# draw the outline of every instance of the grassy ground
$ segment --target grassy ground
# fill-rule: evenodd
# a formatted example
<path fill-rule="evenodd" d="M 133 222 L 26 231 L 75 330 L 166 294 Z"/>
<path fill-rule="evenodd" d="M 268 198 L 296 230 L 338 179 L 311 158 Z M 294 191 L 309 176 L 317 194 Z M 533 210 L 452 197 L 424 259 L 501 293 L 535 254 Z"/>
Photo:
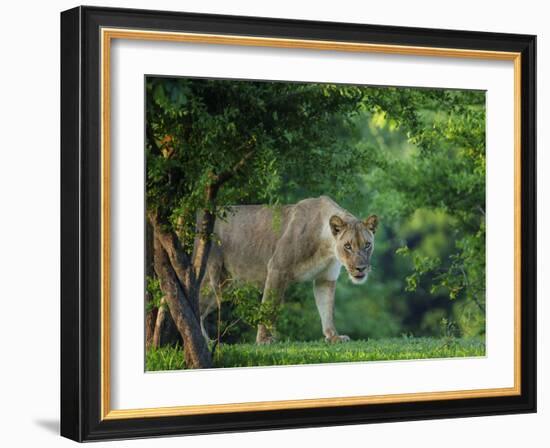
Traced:
<path fill-rule="evenodd" d="M 406 337 L 375 340 L 361 340 L 340 344 L 328 344 L 324 342 L 280 342 L 269 345 L 259 346 L 252 344 L 245 344 L 221 345 L 216 348 L 214 359 L 215 367 L 238 367 L 284 365 L 311 364 L 327 363 L 440 358 L 485 356 L 485 344 L 483 339 L 479 338 L 460 339 L 456 338 L 418 338 Z M 163 348 L 149 351 L 146 357 L 146 370 L 151 371 L 184 369 L 181 347 L 163 347 Z"/>

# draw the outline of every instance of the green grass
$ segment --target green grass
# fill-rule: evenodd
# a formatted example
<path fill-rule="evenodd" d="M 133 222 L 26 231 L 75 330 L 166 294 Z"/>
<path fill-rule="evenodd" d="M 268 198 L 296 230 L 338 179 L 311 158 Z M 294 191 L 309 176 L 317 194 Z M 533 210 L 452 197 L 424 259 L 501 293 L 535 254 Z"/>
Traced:
<path fill-rule="evenodd" d="M 396 360 L 466 357 L 485 356 L 485 344 L 483 338 L 420 338 L 404 337 L 373 340 L 360 340 L 339 344 L 328 344 L 324 342 L 279 342 L 269 345 L 258 346 L 254 344 L 224 344 L 217 347 L 214 357 L 214 367 L 239 367 L 285 365 L 311 364 L 345 362 L 381 361 Z M 152 371 L 185 369 L 181 347 L 164 347 L 148 351 L 146 358 L 146 371 Z"/>

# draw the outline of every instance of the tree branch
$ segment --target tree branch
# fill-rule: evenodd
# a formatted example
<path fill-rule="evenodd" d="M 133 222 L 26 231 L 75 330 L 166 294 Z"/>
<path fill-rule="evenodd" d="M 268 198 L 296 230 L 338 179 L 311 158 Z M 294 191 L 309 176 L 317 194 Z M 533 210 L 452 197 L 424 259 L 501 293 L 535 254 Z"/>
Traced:
<path fill-rule="evenodd" d="M 213 232 L 215 221 L 215 214 L 208 210 L 204 210 L 200 224 L 199 222 L 200 228 L 198 238 L 195 244 L 195 248 L 193 258 L 193 265 L 194 275 L 199 285 L 203 280 L 206 270 L 206 266 L 211 246 L 212 240 L 211 236 Z"/>
<path fill-rule="evenodd" d="M 245 153 L 243 157 L 230 169 L 223 172 L 213 177 L 213 183 L 209 186 L 214 192 L 214 197 L 217 193 L 217 190 L 226 182 L 232 178 L 233 176 L 245 166 L 247 161 L 253 156 L 255 152 L 255 148 L 253 148 L 246 153 Z"/>
<path fill-rule="evenodd" d="M 485 308 L 480 302 L 476 294 L 472 292 L 472 298 L 474 302 L 478 307 L 482 313 L 485 313 Z M 468 277 L 463 267 L 459 266 L 460 269 L 463 275 L 465 285 L 469 289 L 470 285 Z"/>

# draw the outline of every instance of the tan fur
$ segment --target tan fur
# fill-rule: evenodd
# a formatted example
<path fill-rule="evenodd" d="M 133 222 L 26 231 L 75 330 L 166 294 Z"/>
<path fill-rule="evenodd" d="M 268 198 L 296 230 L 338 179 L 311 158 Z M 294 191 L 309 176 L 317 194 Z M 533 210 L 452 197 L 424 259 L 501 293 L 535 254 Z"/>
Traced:
<path fill-rule="evenodd" d="M 370 271 L 370 259 L 374 244 L 374 234 L 378 221 L 376 216 L 371 216 L 364 221 L 360 221 L 325 195 L 318 198 L 305 199 L 295 204 L 276 208 L 259 205 L 236 206 L 231 208 L 226 220 L 217 219 L 214 231 L 216 240 L 209 257 L 206 281 L 214 293 L 201 295 L 201 325 L 207 315 L 216 308 L 216 296 L 227 279 L 253 283 L 264 290 L 262 301 L 272 300 L 281 301 L 287 286 L 294 282 L 313 281 L 316 302 L 322 322 L 323 332 L 328 341 L 335 342 L 350 340 L 347 336 L 339 335 L 334 327 L 333 318 L 335 284 L 343 264 L 354 284 L 364 283 Z M 273 338 L 261 324 L 258 329 L 257 343 L 269 343 Z M 203 326 L 203 333 L 207 336 Z"/>

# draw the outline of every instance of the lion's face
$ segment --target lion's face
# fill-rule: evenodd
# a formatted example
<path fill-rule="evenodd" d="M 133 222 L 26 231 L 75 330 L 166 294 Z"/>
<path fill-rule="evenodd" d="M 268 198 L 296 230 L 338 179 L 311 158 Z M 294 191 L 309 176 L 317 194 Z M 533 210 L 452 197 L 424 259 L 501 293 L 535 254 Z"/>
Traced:
<path fill-rule="evenodd" d="M 376 215 L 372 215 L 362 221 L 356 219 L 348 220 L 339 216 L 335 215 L 330 218 L 329 224 L 336 243 L 335 246 L 335 254 L 341 263 L 346 269 L 352 282 L 356 284 L 361 284 L 365 282 L 371 269 L 371 258 L 374 247 L 374 236 L 378 223 L 378 219 Z"/>

